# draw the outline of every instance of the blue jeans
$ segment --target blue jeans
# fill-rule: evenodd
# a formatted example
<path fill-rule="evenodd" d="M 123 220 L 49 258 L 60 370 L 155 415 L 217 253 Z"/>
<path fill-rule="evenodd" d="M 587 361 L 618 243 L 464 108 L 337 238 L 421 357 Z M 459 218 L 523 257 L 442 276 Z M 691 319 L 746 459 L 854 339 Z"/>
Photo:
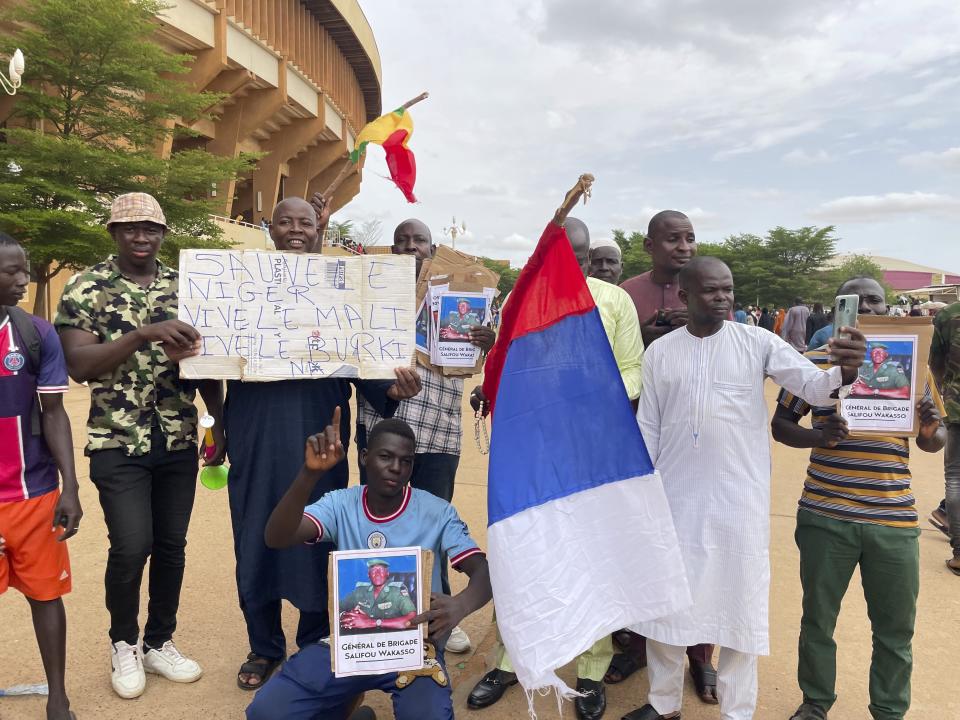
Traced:
<path fill-rule="evenodd" d="M 450 685 L 442 687 L 429 677 L 417 677 L 404 690 L 396 687 L 397 673 L 393 673 L 335 678 L 331 668 L 330 649 L 326 644 L 317 643 L 306 647 L 287 661 L 279 672 L 272 677 L 257 694 L 245 713 L 248 720 L 346 720 L 349 708 L 357 696 L 367 691 L 380 690 L 391 695 L 395 720 L 454 720 Z M 445 668 L 442 652 L 438 650 L 437 661 Z"/>

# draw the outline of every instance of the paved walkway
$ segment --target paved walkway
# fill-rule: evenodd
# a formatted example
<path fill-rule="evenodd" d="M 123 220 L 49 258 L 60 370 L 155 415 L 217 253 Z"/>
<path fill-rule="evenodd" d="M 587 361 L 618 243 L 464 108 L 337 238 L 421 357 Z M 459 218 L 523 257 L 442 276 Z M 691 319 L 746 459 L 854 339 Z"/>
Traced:
<path fill-rule="evenodd" d="M 74 575 L 74 592 L 66 598 L 69 624 L 68 687 L 79 719 L 139 720 L 147 716 L 166 720 L 240 718 L 251 696 L 235 686 L 235 674 L 248 649 L 236 598 L 232 541 L 226 491 L 212 492 L 200 487 L 191 527 L 177 641 L 180 648 L 203 664 L 205 675 L 198 683 L 182 687 L 149 675 L 145 695 L 134 701 L 119 700 L 110 689 L 107 626 L 102 579 L 108 545 L 101 513 L 82 452 L 88 397 L 84 387 L 74 386 L 66 399 L 75 432 L 82 501 L 86 512 L 80 534 L 70 542 Z M 943 563 L 949 552 L 945 538 L 926 523 L 925 517 L 943 495 L 942 456 L 915 451 L 912 464 L 922 521 L 921 551 L 922 575 L 916 639 L 912 718 L 960 718 L 960 702 L 954 694 L 956 649 L 960 632 L 960 580 L 948 572 Z M 800 612 L 798 556 L 793 537 L 796 500 L 802 484 L 806 453 L 775 445 L 774 454 L 773 503 L 771 519 L 772 565 L 771 630 L 772 656 L 761 661 L 758 720 L 785 720 L 800 701 L 795 679 L 796 643 Z M 856 720 L 866 717 L 870 630 L 856 576 L 845 602 L 837 633 L 840 698 L 830 720 Z M 520 689 L 511 688 L 500 703 L 484 711 L 467 711 L 464 698 L 486 668 L 486 654 L 492 643 L 489 606 L 463 623 L 478 650 L 468 655 L 450 658 L 457 716 L 474 720 L 510 720 L 526 717 L 527 701 Z M 0 600 L 0 687 L 42 681 L 43 675 L 26 602 L 13 590 Z M 457 481 L 455 504 L 482 546 L 486 542 L 486 459 L 475 449 L 471 412 L 465 414 L 464 450 Z M 645 701 L 646 677 L 642 671 L 622 685 L 608 687 L 608 718 L 613 720 Z M 28 720 L 44 717 L 42 701 L 36 698 L 0 698 L 0 720 Z M 719 719 L 717 707 L 700 705 L 688 683 L 684 720 Z M 538 718 L 558 718 L 556 699 L 536 698 Z M 384 695 L 369 698 L 382 720 L 393 718 Z M 285 617 L 289 638 L 295 635 L 295 611 Z M 573 670 L 569 666 L 560 675 L 573 684 Z M 565 718 L 574 718 L 573 706 L 564 707 Z M 455 591 L 464 581 L 453 572 Z M 773 386 L 767 389 L 772 404 Z"/>

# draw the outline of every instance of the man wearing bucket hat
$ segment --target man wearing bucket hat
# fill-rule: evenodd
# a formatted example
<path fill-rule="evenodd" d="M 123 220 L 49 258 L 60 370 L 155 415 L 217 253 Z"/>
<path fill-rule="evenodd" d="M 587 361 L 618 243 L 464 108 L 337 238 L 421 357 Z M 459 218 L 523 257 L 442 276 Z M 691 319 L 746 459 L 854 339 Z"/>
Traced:
<path fill-rule="evenodd" d="M 194 682 L 203 673 L 198 663 L 181 655 L 172 640 L 184 571 L 186 535 L 194 500 L 197 465 L 197 413 L 193 404 L 195 389 L 180 381 L 176 360 L 191 353 L 199 341 L 197 330 L 178 320 L 178 272 L 156 260 L 167 231 L 166 218 L 156 199 L 146 193 L 128 193 L 114 199 L 107 227 L 118 248 L 116 254 L 74 276 L 65 287 L 55 322 L 62 339 L 69 374 L 78 382 L 88 381 L 91 395 L 86 454 L 90 459 L 90 477 L 97 488 L 110 540 L 105 577 L 107 608 L 110 614 L 112 685 L 119 696 L 132 699 L 144 693 L 146 670 L 176 682 Z M 138 620 L 141 581 L 148 556 L 150 562 L 148 615 L 141 642 Z M 198 388 L 211 412 L 223 404 L 219 382 L 201 381 Z M 217 427 L 215 438 L 222 443 Z"/>

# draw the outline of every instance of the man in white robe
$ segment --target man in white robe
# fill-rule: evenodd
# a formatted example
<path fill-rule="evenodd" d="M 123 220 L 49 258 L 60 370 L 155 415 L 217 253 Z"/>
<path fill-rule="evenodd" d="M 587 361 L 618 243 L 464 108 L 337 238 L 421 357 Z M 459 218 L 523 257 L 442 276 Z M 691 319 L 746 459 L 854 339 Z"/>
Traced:
<path fill-rule="evenodd" d="M 727 266 L 715 258 L 697 257 L 680 274 L 680 296 L 688 310 L 688 326 L 660 339 L 646 351 L 638 417 L 649 454 L 661 474 L 677 531 L 694 605 L 684 613 L 641 624 L 635 630 L 648 638 L 649 704 L 626 715 L 624 720 L 653 720 L 679 717 L 683 686 L 683 659 L 686 645 L 705 642 L 719 645 L 718 688 L 721 716 L 725 720 L 752 719 L 757 699 L 757 656 L 769 653 L 768 633 L 770 456 L 764 382 L 768 378 L 814 405 L 827 405 L 840 385 L 854 382 L 865 351 L 864 337 L 855 329 L 849 329 L 850 339 L 831 340 L 831 353 L 837 365 L 826 371 L 817 368 L 779 337 L 758 327 L 725 321 L 733 305 L 733 279 Z"/>

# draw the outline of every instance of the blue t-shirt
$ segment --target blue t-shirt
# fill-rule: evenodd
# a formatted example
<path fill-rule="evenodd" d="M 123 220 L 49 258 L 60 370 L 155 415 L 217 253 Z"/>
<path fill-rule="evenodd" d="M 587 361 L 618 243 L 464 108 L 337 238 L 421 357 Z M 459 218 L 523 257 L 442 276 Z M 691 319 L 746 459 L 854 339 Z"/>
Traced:
<path fill-rule="evenodd" d="M 377 549 L 396 547 L 419 547 L 433 552 L 435 557 L 432 574 L 432 591 L 440 592 L 440 563 L 446 555 L 454 568 L 466 558 L 482 552 L 470 535 L 467 527 L 451 504 L 425 491 L 411 488 L 408 484 L 400 508 L 388 517 L 377 517 L 368 509 L 366 501 L 366 486 L 356 486 L 327 493 L 316 502 L 305 508 L 304 515 L 316 523 L 318 533 L 315 542 L 333 542 L 340 550 Z"/>
<path fill-rule="evenodd" d="M 50 323 L 35 316 L 30 317 L 40 339 L 40 368 L 33 368 L 24 342 L 7 315 L 0 324 L 0 502 L 12 502 L 34 498 L 58 489 L 59 483 L 58 468 L 42 434 L 34 435 L 32 431 L 32 412 L 37 393 L 52 394 L 68 391 L 67 369 L 62 348 L 56 332 Z"/>
<path fill-rule="evenodd" d="M 832 335 L 833 333 L 833 324 L 828 324 L 818 330 L 812 335 L 807 347 L 808 351 L 816 350 L 825 345 Z"/>

